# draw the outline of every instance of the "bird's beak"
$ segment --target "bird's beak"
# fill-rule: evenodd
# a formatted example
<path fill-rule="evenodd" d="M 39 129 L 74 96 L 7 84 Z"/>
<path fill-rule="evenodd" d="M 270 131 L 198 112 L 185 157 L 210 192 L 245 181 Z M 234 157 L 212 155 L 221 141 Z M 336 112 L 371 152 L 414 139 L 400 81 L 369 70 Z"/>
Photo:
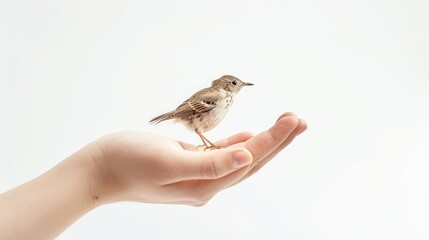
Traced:
<path fill-rule="evenodd" d="M 244 86 L 253 86 L 255 84 L 251 83 L 244 83 Z"/>

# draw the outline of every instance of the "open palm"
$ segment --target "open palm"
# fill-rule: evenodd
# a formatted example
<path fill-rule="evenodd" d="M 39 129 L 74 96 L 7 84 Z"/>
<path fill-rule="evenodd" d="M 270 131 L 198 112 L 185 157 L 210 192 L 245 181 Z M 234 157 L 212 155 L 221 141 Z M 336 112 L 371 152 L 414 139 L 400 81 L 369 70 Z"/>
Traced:
<path fill-rule="evenodd" d="M 214 143 L 222 149 L 205 151 L 197 146 L 156 135 L 138 132 L 125 132 L 112 134 L 99 139 L 96 142 L 102 153 L 99 158 L 95 161 L 104 177 L 105 181 L 109 182 L 103 192 L 108 193 L 107 202 L 118 200 L 127 200 L 144 202 L 185 204 L 197 206 L 205 204 L 217 193 L 222 190 L 236 184 L 250 176 L 257 171 L 289 144 L 293 139 L 307 128 L 306 123 L 291 113 L 285 113 L 279 117 L 275 124 L 271 128 L 256 135 L 246 132 L 240 133 Z"/>

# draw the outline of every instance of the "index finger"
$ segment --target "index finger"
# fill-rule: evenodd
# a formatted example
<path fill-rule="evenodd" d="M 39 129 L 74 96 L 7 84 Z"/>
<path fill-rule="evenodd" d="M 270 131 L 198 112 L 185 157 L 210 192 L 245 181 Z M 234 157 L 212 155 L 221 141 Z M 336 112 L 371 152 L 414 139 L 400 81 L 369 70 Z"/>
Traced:
<path fill-rule="evenodd" d="M 257 135 L 245 143 L 245 147 L 250 151 L 253 157 L 255 164 L 263 159 L 271 153 L 276 150 L 279 145 L 283 143 L 298 125 L 299 121 L 295 116 L 285 116 L 277 121 L 274 126 L 267 130 Z"/>

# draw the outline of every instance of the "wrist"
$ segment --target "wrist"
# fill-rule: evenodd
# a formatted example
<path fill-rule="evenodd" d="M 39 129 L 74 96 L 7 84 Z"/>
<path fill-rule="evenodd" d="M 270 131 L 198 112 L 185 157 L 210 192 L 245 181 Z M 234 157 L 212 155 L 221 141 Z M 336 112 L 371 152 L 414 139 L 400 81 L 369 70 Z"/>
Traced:
<path fill-rule="evenodd" d="M 120 189 L 118 182 L 115 177 L 106 157 L 106 156 L 99 144 L 95 141 L 90 143 L 83 148 L 79 151 L 83 157 L 82 159 L 88 170 L 88 175 L 87 179 L 89 190 L 90 198 L 92 203 L 92 207 L 95 208 L 102 205 L 114 202 L 119 201 Z"/>

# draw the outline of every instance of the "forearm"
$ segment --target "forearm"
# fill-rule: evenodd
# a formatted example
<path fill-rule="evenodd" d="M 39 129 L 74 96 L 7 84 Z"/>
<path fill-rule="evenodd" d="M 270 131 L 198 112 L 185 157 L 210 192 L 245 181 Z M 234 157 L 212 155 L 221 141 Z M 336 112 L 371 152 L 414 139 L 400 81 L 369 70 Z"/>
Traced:
<path fill-rule="evenodd" d="M 95 207 L 94 190 L 97 187 L 92 186 L 96 183 L 96 175 L 90 159 L 84 150 L 80 150 L 44 174 L 31 181 L 0 195 L 0 239 L 50 239 L 54 238 L 80 217 Z"/>

